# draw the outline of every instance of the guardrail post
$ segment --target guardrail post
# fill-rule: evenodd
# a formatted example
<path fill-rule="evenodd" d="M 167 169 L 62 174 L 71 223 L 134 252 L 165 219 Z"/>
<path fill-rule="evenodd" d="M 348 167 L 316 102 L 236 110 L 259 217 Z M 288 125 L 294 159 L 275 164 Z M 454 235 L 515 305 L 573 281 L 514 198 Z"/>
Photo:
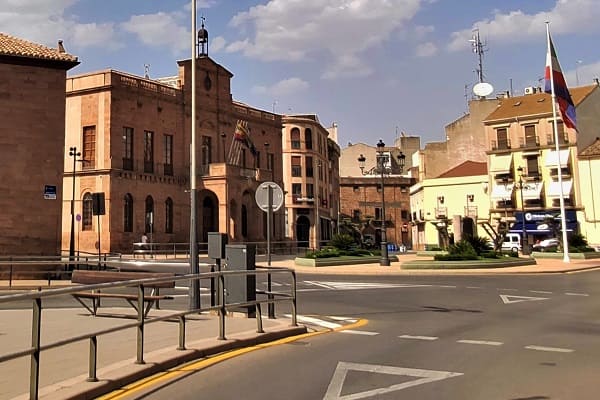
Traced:
<path fill-rule="evenodd" d="M 32 345 L 33 353 L 31 354 L 30 373 L 30 399 L 38 399 L 39 380 L 40 354 L 41 323 L 41 314 L 42 302 L 40 297 L 33 300 L 32 321 Z"/>
<path fill-rule="evenodd" d="M 177 348 L 177 350 L 186 350 L 185 343 L 186 334 L 185 329 L 185 323 L 186 325 L 185 315 L 183 315 L 179 317 L 179 344 Z"/>
<path fill-rule="evenodd" d="M 297 281 L 296 274 L 294 270 L 291 271 L 292 277 L 292 285 L 291 289 L 292 291 L 292 326 L 297 326 L 297 310 L 296 293 L 296 289 Z"/>
<path fill-rule="evenodd" d="M 13 266 L 11 263 L 10 267 L 9 278 L 9 287 L 12 287 L 13 273 Z"/>
<path fill-rule="evenodd" d="M 95 336 L 90 337 L 89 358 L 89 368 L 87 382 L 98 382 L 96 371 L 97 373 L 97 337 Z"/>
<path fill-rule="evenodd" d="M 137 339 L 137 355 L 136 364 L 145 364 L 143 357 L 144 353 L 144 310 L 145 312 L 144 303 L 144 286 L 139 284 L 138 289 L 138 316 Z"/>
<path fill-rule="evenodd" d="M 257 303 L 255 307 L 256 307 L 256 311 L 257 327 L 257 333 L 264 333 L 262 322 L 261 308 L 261 304 L 259 303 Z"/>
<path fill-rule="evenodd" d="M 272 278 L 270 270 L 267 275 L 268 275 L 268 298 L 270 301 L 274 299 L 274 297 L 271 292 L 272 292 Z M 270 302 L 268 304 L 268 318 L 270 319 L 274 319 L 275 317 L 275 307 L 274 303 Z"/>
<path fill-rule="evenodd" d="M 215 279 L 213 275 L 210 279 L 210 288 L 211 294 L 210 292 L 211 300 L 211 306 L 215 307 L 215 300 L 216 302 L 215 295 L 215 289 L 216 291 L 215 284 Z M 214 265 L 211 265 L 210 272 L 212 273 L 216 272 L 215 271 Z"/>
<path fill-rule="evenodd" d="M 225 287 L 224 276 L 222 272 L 219 275 L 219 331 L 219 335 L 218 340 L 226 340 L 225 333 L 225 316 L 226 312 L 225 301 Z"/>

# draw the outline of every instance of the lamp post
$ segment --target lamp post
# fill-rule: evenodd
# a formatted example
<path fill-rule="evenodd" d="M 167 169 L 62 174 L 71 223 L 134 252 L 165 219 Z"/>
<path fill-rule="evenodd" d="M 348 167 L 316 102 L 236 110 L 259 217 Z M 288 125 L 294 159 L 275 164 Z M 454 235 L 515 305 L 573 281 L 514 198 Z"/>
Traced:
<path fill-rule="evenodd" d="M 370 175 L 371 171 L 380 173 L 381 183 L 380 181 L 381 189 L 381 201 L 382 205 L 381 210 L 381 253 L 380 266 L 390 266 L 390 260 L 388 255 L 386 231 L 385 197 L 384 188 L 385 190 L 385 162 L 388 161 L 388 155 L 384 154 L 385 143 L 380 139 L 376 146 L 377 146 L 376 155 L 377 166 L 374 171 L 372 170 L 365 172 L 364 167 L 365 169 L 366 158 L 361 154 L 358 159 L 360 169 L 363 175 Z M 402 173 L 405 163 L 405 155 L 401 152 L 397 157 L 400 170 Z"/>
<path fill-rule="evenodd" d="M 77 147 L 69 147 L 69 156 L 73 157 L 72 182 L 72 196 L 70 208 L 71 218 L 70 238 L 69 249 L 69 260 L 73 261 L 75 257 L 75 237 L 74 233 L 75 219 L 74 204 L 75 206 L 75 178 L 76 166 L 77 158 L 81 156 L 81 153 L 77 151 Z M 71 267 L 68 268 L 71 269 Z"/>
<path fill-rule="evenodd" d="M 524 201 L 523 192 L 524 187 L 523 178 L 525 175 L 525 171 L 523 167 L 518 167 L 517 170 L 519 174 L 519 179 L 517 187 L 520 191 L 520 195 L 522 210 L 522 254 L 525 255 L 531 254 L 529 252 L 527 236 L 525 222 L 525 205 Z"/>

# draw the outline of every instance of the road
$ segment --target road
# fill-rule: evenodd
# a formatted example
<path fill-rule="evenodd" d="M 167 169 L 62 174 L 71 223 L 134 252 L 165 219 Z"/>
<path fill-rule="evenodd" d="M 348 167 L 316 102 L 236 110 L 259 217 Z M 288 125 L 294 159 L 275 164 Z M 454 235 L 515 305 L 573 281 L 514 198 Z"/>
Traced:
<path fill-rule="evenodd" d="M 597 378 L 600 367 L 600 271 L 574 274 L 507 276 L 403 276 L 389 277 L 299 275 L 299 312 L 308 321 L 331 327 L 341 325 L 349 329 L 305 337 L 293 342 L 271 346 L 237 356 L 207 367 L 210 361 L 205 360 L 189 365 L 185 373 L 150 381 L 130 392 L 127 398 L 162 399 L 324 399 L 487 399 L 517 400 L 552 399 L 596 399 L 600 383 Z"/>

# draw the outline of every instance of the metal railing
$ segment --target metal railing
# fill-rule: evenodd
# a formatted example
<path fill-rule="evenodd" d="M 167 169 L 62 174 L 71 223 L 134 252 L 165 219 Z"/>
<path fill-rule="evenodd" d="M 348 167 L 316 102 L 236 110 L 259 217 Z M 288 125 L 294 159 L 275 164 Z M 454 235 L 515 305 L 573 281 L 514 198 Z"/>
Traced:
<path fill-rule="evenodd" d="M 153 278 L 87 285 L 81 285 L 65 288 L 0 296 L 0 305 L 14 302 L 32 300 L 32 317 L 31 332 L 32 344 L 29 348 L 19 349 L 7 354 L 0 355 L 0 364 L 6 362 L 24 357 L 30 357 L 29 399 L 38 399 L 40 378 L 40 357 L 42 352 L 82 341 L 89 340 L 88 381 L 93 382 L 97 381 L 98 337 L 129 329 L 136 329 L 136 364 L 144 364 L 145 325 L 174 319 L 178 320 L 178 351 L 186 350 L 186 316 L 209 311 L 217 311 L 219 322 L 219 340 L 226 340 L 225 318 L 227 311 L 254 307 L 256 311 L 257 333 L 263 333 L 261 308 L 262 304 L 273 304 L 286 301 L 291 303 L 292 311 L 292 326 L 297 326 L 296 284 L 297 280 L 295 271 L 287 268 L 267 268 L 254 270 L 209 272 L 162 278 Z M 137 321 L 110 328 L 95 331 L 41 344 L 43 300 L 53 297 L 70 295 L 82 291 L 101 290 L 136 286 L 137 296 Z M 143 287 L 166 282 L 191 281 L 203 279 L 217 279 L 219 283 L 217 301 L 215 305 L 183 311 L 174 312 L 155 317 L 144 317 L 144 299 L 146 295 Z M 270 280 L 272 274 L 290 274 L 291 278 L 290 293 L 257 291 L 257 294 L 267 295 L 267 298 L 244 302 L 226 303 L 225 277 L 256 275 L 266 274 Z"/>

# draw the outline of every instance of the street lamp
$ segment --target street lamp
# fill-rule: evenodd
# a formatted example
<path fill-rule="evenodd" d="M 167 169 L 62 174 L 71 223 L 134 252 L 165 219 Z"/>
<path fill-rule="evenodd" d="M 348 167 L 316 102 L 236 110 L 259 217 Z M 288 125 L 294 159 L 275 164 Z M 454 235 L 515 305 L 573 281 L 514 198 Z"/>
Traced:
<path fill-rule="evenodd" d="M 388 255 L 386 231 L 385 197 L 384 191 L 385 185 L 384 177 L 385 175 L 385 165 L 388 160 L 388 155 L 384 153 L 385 143 L 380 139 L 377 144 L 376 157 L 377 165 L 376 169 L 365 172 L 365 168 L 366 158 L 361 154 L 358 158 L 359 166 L 363 175 L 371 175 L 371 172 L 379 172 L 381 179 L 381 201 L 382 205 L 381 210 L 382 217 L 381 220 L 381 253 L 380 266 L 390 266 L 390 260 Z M 401 151 L 397 158 L 400 171 L 402 173 L 405 163 L 405 156 Z"/>
<path fill-rule="evenodd" d="M 522 210 L 522 254 L 525 255 L 531 254 L 529 252 L 527 236 L 525 222 L 525 206 L 523 194 L 523 190 L 525 187 L 523 179 L 526 175 L 525 171 L 523 167 L 518 167 L 517 170 L 519 174 L 519 180 L 517 184 L 516 183 L 516 188 L 520 190 L 520 195 Z"/>
<path fill-rule="evenodd" d="M 71 215 L 70 243 L 69 244 L 69 260 L 73 261 L 75 257 L 75 237 L 74 233 L 75 219 L 74 204 L 75 206 L 75 178 L 76 166 L 77 158 L 81 156 L 81 153 L 77 151 L 77 147 L 69 147 L 69 156 L 73 157 L 72 182 L 72 195 L 70 211 Z M 71 269 L 71 267 L 68 268 Z"/>

